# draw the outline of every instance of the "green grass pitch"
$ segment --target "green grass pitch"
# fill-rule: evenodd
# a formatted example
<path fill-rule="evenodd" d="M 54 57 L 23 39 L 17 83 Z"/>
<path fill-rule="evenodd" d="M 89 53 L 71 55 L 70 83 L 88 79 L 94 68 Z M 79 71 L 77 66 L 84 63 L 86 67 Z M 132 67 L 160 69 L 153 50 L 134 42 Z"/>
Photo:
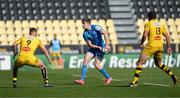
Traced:
<path fill-rule="evenodd" d="M 49 82 L 55 86 L 52 88 L 47 88 L 43 87 L 43 84 L 40 69 L 30 68 L 27 69 L 22 69 L 19 71 L 18 80 L 18 88 L 12 88 L 12 77 L 11 71 L 0 71 L 0 98 L 14 97 L 15 98 L 19 97 L 24 98 L 59 98 L 67 97 L 71 98 L 87 98 L 92 97 L 97 98 L 128 97 L 126 98 L 133 97 L 139 97 L 143 98 L 148 97 L 157 97 L 161 98 L 168 97 L 180 97 L 180 85 L 178 84 L 177 86 L 173 86 L 173 83 L 169 77 L 169 76 L 159 69 L 157 68 L 149 68 L 143 69 L 142 75 L 138 85 L 138 87 L 132 88 L 127 87 L 128 83 L 132 80 L 135 69 L 108 69 L 106 70 L 110 73 L 114 80 L 113 81 L 110 85 L 104 85 L 104 81 L 103 79 L 104 77 L 95 69 L 88 69 L 87 77 L 86 78 L 85 85 L 82 86 L 73 84 L 73 80 L 81 78 L 80 77 L 81 69 L 74 69 L 54 70 L 50 69 L 48 70 L 49 78 Z M 180 74 L 180 68 L 171 68 L 171 69 L 179 78 Z"/>

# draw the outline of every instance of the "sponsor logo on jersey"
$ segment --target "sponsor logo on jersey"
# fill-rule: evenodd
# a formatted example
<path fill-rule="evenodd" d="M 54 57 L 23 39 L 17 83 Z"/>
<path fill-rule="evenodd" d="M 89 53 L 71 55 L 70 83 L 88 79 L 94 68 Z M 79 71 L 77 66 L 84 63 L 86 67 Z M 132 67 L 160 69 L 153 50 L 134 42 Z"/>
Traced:
<path fill-rule="evenodd" d="M 30 51 L 32 49 L 29 47 L 22 47 L 22 50 L 25 51 Z"/>
<path fill-rule="evenodd" d="M 155 35 L 154 40 L 161 40 L 161 36 L 156 36 Z"/>

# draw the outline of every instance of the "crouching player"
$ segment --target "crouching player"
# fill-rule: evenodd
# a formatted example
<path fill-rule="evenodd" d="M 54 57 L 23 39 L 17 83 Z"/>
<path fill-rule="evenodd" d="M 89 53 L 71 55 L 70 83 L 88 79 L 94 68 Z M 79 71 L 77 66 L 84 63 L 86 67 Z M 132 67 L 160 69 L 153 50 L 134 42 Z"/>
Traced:
<path fill-rule="evenodd" d="M 36 36 L 37 36 L 37 30 L 34 28 L 30 28 L 29 36 L 25 37 L 21 37 L 20 39 L 15 41 L 12 46 L 13 46 L 14 57 L 17 55 L 17 58 L 16 59 L 14 63 L 13 72 L 13 87 L 16 88 L 17 86 L 17 79 L 18 69 L 24 65 L 29 65 L 33 67 L 37 67 L 41 69 L 42 74 L 44 81 L 44 86 L 47 87 L 52 87 L 52 85 L 49 85 L 48 80 L 47 70 L 44 63 L 34 55 L 35 50 L 39 47 L 43 52 L 47 58 L 50 64 L 51 62 L 51 61 L 49 57 L 49 55 L 45 47 L 41 42 Z M 18 55 L 17 54 L 16 47 L 18 47 L 16 46 L 20 45 L 20 51 Z"/>

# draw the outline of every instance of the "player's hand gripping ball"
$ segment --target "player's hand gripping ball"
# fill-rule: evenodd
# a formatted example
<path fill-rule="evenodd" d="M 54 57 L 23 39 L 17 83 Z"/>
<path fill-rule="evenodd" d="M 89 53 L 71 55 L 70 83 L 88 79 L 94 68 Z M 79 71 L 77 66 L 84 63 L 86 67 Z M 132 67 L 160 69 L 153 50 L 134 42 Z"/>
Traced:
<path fill-rule="evenodd" d="M 105 53 L 108 53 L 109 52 L 107 48 L 103 48 L 103 50 L 101 50 Z"/>

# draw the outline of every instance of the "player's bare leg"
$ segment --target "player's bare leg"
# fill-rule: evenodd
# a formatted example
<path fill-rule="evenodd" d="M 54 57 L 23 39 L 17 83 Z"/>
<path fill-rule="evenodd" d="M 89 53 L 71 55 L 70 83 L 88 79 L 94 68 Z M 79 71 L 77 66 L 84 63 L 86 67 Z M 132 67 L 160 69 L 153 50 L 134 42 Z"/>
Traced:
<path fill-rule="evenodd" d="M 81 75 L 81 79 L 77 80 L 74 80 L 75 83 L 80 85 L 84 85 L 84 82 L 87 71 L 87 65 L 91 60 L 94 56 L 91 52 L 87 52 L 84 58 L 82 69 Z"/>
<path fill-rule="evenodd" d="M 47 87 L 53 87 L 53 85 L 49 85 L 48 79 L 48 75 L 47 70 L 43 62 L 41 61 L 39 61 L 39 65 L 38 63 L 40 69 L 41 69 L 42 74 L 44 81 L 44 86 Z"/>
<path fill-rule="evenodd" d="M 100 71 L 105 77 L 106 79 L 105 80 L 105 84 L 110 84 L 112 82 L 112 78 L 111 77 L 103 67 L 100 63 L 101 63 L 102 59 L 103 58 L 95 57 L 94 66 L 95 64 L 96 69 Z"/>
<path fill-rule="evenodd" d="M 142 66 L 149 58 L 147 55 L 143 54 L 141 54 L 139 58 L 139 61 L 138 59 L 136 66 L 137 64 L 136 69 L 136 71 L 135 72 L 133 81 L 131 82 L 129 86 L 132 87 L 136 87 L 141 73 L 142 71 Z"/>
<path fill-rule="evenodd" d="M 155 65 L 166 73 L 170 76 L 174 84 L 175 85 L 176 85 L 178 78 L 176 77 L 177 76 L 172 73 L 172 72 L 166 65 L 162 64 L 162 58 L 161 57 L 157 57 L 159 56 L 155 54 L 154 58 L 155 64 Z"/>

